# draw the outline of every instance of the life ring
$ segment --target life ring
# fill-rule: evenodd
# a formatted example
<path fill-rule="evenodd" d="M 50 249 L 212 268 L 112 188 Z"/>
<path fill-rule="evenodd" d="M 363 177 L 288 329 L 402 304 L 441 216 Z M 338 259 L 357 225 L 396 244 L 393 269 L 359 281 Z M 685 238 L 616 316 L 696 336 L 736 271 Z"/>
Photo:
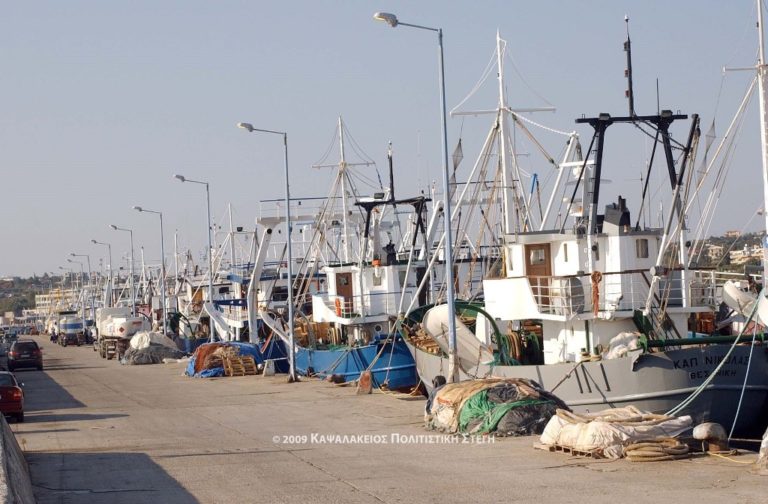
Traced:
<path fill-rule="evenodd" d="M 597 317 L 599 310 L 599 283 L 603 277 L 602 273 L 599 271 L 593 271 L 591 275 L 592 291 L 593 315 Z"/>
<path fill-rule="evenodd" d="M 339 298 L 336 298 L 335 301 L 335 311 L 337 316 L 341 316 L 342 315 L 341 302 Z"/>

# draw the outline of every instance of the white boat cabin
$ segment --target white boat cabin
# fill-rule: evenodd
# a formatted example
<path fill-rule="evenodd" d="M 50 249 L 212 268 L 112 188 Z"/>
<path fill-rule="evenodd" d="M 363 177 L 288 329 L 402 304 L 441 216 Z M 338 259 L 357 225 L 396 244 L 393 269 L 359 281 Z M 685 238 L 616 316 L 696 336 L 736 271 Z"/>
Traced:
<path fill-rule="evenodd" d="M 505 277 L 484 280 L 485 307 L 502 331 L 509 327 L 517 330 L 520 321 L 541 320 L 545 363 L 577 362 L 585 351 L 592 353 L 598 345 L 607 348 L 611 339 L 623 332 L 639 330 L 633 318 L 635 311 L 645 309 L 653 268 L 657 259 L 661 242 L 661 231 L 656 229 L 639 230 L 633 227 L 624 200 L 619 197 L 619 203 L 609 205 L 596 234 L 589 236 L 579 228 L 553 231 L 524 233 L 505 236 Z M 686 336 L 690 312 L 712 310 L 714 293 L 702 287 L 707 283 L 700 275 L 676 266 L 670 269 L 657 289 L 655 298 L 664 300 L 670 330 Z M 693 292 L 697 299 L 690 299 Z"/>

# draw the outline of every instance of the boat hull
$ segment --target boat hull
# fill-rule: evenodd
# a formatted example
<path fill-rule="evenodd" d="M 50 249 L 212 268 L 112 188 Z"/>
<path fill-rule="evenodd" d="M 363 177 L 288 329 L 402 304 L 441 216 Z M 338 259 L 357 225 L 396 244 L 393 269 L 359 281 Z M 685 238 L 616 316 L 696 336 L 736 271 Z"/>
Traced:
<path fill-rule="evenodd" d="M 419 379 L 411 353 L 403 340 L 399 338 L 393 342 L 379 343 L 355 347 L 347 347 L 326 350 L 297 347 L 295 360 L 297 372 L 305 376 L 313 375 L 324 378 L 333 374 L 342 377 L 345 383 L 357 380 L 362 372 L 371 369 L 374 387 L 386 384 L 389 389 L 400 389 L 414 386 L 418 383 Z"/>
<path fill-rule="evenodd" d="M 562 364 L 508 366 L 478 366 L 472 369 L 461 369 L 460 376 L 461 380 L 488 377 L 519 377 L 532 379 L 553 392 L 577 412 L 599 411 L 606 408 L 634 405 L 643 410 L 659 413 L 665 413 L 678 405 L 701 385 L 722 360 L 728 350 L 729 345 L 710 345 L 699 347 L 637 355 L 618 359 Z M 768 400 L 768 354 L 765 347 L 755 345 L 751 361 L 749 357 L 750 346 L 742 345 L 736 347 L 715 378 L 681 414 L 693 416 L 695 422 L 710 421 L 720 423 L 730 431 L 737 411 L 748 365 L 749 375 L 738 415 L 737 432 L 762 432 L 768 419 L 760 418 Z M 428 389 L 432 387 L 432 380 L 439 375 L 445 376 L 448 368 L 448 358 L 426 352 L 409 344 L 420 378 Z"/>

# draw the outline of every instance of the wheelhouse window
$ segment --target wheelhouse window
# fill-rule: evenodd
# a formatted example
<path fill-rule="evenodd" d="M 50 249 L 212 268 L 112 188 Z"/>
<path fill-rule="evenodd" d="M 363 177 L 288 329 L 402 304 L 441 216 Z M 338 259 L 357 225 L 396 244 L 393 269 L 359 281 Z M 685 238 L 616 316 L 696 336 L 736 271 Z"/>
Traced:
<path fill-rule="evenodd" d="M 535 249 L 531 249 L 529 255 L 529 263 L 532 265 L 537 265 L 544 264 L 546 258 L 545 254 L 545 250 L 541 248 L 537 248 Z"/>
<path fill-rule="evenodd" d="M 636 254 L 637 258 L 648 258 L 649 256 L 648 239 L 636 239 Z"/>

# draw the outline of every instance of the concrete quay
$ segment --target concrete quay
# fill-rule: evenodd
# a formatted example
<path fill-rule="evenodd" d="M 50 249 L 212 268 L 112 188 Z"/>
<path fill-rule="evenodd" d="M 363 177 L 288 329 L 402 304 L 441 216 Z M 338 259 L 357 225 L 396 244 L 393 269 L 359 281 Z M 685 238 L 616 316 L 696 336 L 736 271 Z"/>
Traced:
<path fill-rule="evenodd" d="M 392 394 L 357 395 L 354 389 L 311 380 L 288 385 L 283 376 L 195 379 L 183 376 L 184 365 L 125 366 L 102 359 L 88 347 L 60 347 L 36 336 L 44 348 L 45 371 L 19 370 L 16 375 L 26 384 L 26 422 L 9 424 L 27 460 L 35 497 L 39 503 L 258 503 L 497 503 L 631 502 L 764 503 L 768 479 L 749 472 L 756 455 L 748 454 L 727 459 L 709 456 L 674 462 L 639 463 L 582 459 L 532 449 L 535 438 L 456 439 L 425 431 L 422 425 L 424 399 Z"/>

